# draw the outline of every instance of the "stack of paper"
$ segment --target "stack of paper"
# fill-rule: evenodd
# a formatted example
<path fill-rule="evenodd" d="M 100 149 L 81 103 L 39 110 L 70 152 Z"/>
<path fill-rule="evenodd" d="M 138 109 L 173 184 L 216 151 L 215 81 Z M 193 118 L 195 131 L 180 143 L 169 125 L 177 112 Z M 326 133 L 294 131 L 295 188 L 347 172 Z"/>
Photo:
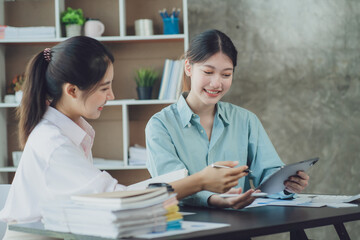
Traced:
<path fill-rule="evenodd" d="M 135 144 L 135 145 L 129 148 L 129 165 L 136 166 L 141 166 L 146 165 L 147 157 L 146 148 L 141 146 L 137 144 Z"/>
<path fill-rule="evenodd" d="M 167 230 L 176 230 L 181 229 L 182 225 L 181 226 L 181 221 L 183 218 L 181 214 L 179 212 L 178 201 L 174 195 L 173 197 L 167 200 L 163 203 L 163 207 L 165 208 L 167 212 L 165 215 L 167 219 Z"/>
<path fill-rule="evenodd" d="M 16 27 L 6 26 L 2 25 L 1 27 L 0 25 L 0 39 L 10 39 L 31 38 L 55 38 L 55 27 L 47 27 L 43 26 L 37 27 Z"/>
<path fill-rule="evenodd" d="M 46 229 L 85 235 L 90 235 L 110 238 L 129 237 L 139 234 L 145 233 L 166 231 L 167 227 L 168 217 L 170 211 L 166 208 L 177 206 L 175 195 L 169 195 L 166 188 L 154 188 L 143 190 L 114 192 L 76 196 L 72 196 L 70 201 L 58 203 L 49 203 L 45 205 L 42 210 L 44 225 Z"/>

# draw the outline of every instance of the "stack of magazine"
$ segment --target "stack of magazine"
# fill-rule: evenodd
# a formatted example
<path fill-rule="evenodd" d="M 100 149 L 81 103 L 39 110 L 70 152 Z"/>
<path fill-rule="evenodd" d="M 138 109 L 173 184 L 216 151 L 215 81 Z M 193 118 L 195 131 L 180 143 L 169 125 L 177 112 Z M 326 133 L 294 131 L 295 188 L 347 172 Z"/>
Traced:
<path fill-rule="evenodd" d="M 162 232 L 168 229 L 180 229 L 182 217 L 179 211 L 175 194 L 170 194 L 164 186 L 159 188 L 155 188 L 140 190 L 111 192 L 95 194 L 71 196 L 71 201 L 53 202 L 45 204 L 42 209 L 43 221 L 45 229 L 84 235 L 111 238 L 129 237 L 141 234 L 153 232 Z"/>

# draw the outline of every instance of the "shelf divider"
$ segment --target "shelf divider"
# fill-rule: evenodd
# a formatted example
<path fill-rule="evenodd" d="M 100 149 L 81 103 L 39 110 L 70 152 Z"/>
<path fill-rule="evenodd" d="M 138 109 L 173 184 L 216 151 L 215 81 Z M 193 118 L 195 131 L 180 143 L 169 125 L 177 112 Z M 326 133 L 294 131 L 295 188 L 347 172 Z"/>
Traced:
<path fill-rule="evenodd" d="M 121 37 L 125 37 L 126 35 L 126 3 L 125 1 L 127 0 L 119 0 L 119 17 L 120 35 Z"/>

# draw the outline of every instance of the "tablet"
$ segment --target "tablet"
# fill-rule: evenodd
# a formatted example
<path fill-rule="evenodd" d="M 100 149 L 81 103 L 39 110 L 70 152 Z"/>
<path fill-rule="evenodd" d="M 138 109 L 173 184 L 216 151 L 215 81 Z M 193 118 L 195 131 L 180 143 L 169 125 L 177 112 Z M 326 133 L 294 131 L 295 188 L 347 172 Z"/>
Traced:
<path fill-rule="evenodd" d="M 266 193 L 271 194 L 277 193 L 283 191 L 285 188 L 284 182 L 291 176 L 296 175 L 297 170 L 298 171 L 306 171 L 320 159 L 318 158 L 314 158 L 312 159 L 306 160 L 291 164 L 286 165 L 281 167 L 279 170 L 274 173 L 257 187 L 256 189 L 260 189 L 261 191 Z"/>

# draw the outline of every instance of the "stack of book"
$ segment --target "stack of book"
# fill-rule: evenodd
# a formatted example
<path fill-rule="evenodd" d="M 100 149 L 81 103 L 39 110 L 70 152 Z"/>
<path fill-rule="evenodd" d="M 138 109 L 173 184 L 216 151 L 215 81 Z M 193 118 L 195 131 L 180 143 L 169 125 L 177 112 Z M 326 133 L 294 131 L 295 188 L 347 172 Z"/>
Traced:
<path fill-rule="evenodd" d="M 32 27 L 13 27 L 4 25 L 0 25 L 0 39 L 12 39 L 33 38 L 55 38 L 55 27 L 48 26 Z"/>
<path fill-rule="evenodd" d="M 131 237 L 136 235 L 153 232 L 162 232 L 168 229 L 181 228 L 181 222 L 182 217 L 178 210 L 177 200 L 174 194 L 169 194 L 165 187 L 141 190 L 113 192 L 74 196 L 71 197 L 71 201 L 46 203 L 42 209 L 43 221 L 45 229 L 84 235 L 111 238 Z M 178 223 L 173 222 L 178 220 Z"/>
<path fill-rule="evenodd" d="M 137 144 L 136 144 L 133 146 L 129 147 L 129 165 L 134 166 L 142 166 L 146 165 L 147 157 L 146 148 L 141 146 Z"/>
<path fill-rule="evenodd" d="M 184 60 L 174 60 L 166 59 L 165 62 L 163 72 L 158 99 L 161 100 L 174 100 L 178 98 L 180 96 L 182 88 L 182 81 L 184 73 Z"/>

